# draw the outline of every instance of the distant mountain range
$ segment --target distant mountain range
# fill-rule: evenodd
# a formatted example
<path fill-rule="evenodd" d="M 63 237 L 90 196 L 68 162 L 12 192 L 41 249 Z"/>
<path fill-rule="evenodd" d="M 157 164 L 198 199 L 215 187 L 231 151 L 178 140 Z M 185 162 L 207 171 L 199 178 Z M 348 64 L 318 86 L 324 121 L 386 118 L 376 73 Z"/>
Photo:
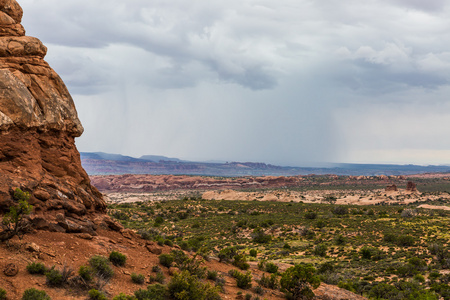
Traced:
<path fill-rule="evenodd" d="M 408 165 L 374 164 L 336 164 L 329 167 L 293 167 L 277 166 L 263 163 L 245 162 L 232 162 L 228 163 L 216 162 L 199 162 L 185 161 L 175 158 L 171 158 L 163 156 L 147 155 L 137 158 L 116 154 L 112 154 L 100 152 L 80 152 L 82 164 L 89 175 L 109 175 L 132 174 L 150 174 L 157 175 L 162 174 L 185 175 L 228 176 L 289 176 L 314 174 L 318 175 L 325 174 L 348 175 L 407 175 L 425 173 L 450 172 L 450 166 L 430 166 Z"/>

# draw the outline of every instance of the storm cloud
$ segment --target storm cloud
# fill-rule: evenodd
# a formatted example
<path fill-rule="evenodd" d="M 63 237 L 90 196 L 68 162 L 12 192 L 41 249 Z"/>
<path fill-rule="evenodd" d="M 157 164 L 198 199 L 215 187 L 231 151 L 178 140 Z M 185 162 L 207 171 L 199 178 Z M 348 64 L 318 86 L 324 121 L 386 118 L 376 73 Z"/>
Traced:
<path fill-rule="evenodd" d="M 448 97 L 450 74 L 449 4 L 444 0 L 422 1 L 390 0 L 378 1 L 240 0 L 219 1 L 69 0 L 18 0 L 25 12 L 23 22 L 28 35 L 39 37 L 49 49 L 46 59 L 65 81 L 75 100 L 86 133 L 76 141 L 80 151 L 102 151 L 132 155 L 157 154 L 195 160 L 259 161 L 287 165 L 308 165 L 320 162 L 357 162 L 445 164 L 450 153 L 450 114 Z"/>

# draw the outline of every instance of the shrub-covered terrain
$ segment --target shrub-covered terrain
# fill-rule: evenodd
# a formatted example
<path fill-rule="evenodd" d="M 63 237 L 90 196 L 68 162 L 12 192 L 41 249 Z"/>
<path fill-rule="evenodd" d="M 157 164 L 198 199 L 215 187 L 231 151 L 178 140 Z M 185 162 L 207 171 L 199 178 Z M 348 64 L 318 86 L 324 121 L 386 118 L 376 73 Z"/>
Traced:
<path fill-rule="evenodd" d="M 276 202 L 203 200 L 198 197 L 186 197 L 180 200 L 109 205 L 109 213 L 127 227 L 138 230 L 144 238 L 168 245 L 176 244 L 182 249 L 196 252 L 198 256 L 207 259 L 212 256 L 237 267 L 233 275 L 245 289 L 251 287 L 242 282 L 251 262 L 256 263 L 263 270 L 272 274 L 264 277 L 255 290 L 280 289 L 289 297 L 293 292 L 287 288 L 286 280 L 280 285 L 283 274 L 290 265 L 308 264 L 319 281 L 338 286 L 373 299 L 450 299 L 450 276 L 446 271 L 450 266 L 449 237 L 448 226 L 450 219 L 450 211 L 417 209 L 415 205 L 340 206 L 332 204 L 313 204 Z M 162 265 L 169 267 L 176 259 L 173 255 L 160 257 Z"/>

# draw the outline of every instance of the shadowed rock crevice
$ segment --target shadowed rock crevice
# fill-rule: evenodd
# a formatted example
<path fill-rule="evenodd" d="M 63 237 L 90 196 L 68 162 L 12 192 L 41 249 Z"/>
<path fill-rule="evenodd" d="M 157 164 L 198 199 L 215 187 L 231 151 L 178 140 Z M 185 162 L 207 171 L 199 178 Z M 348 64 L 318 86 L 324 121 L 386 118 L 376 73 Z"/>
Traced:
<path fill-rule="evenodd" d="M 82 134 L 83 128 L 78 118 L 73 100 L 68 90 L 60 77 L 43 59 L 48 50 L 37 38 L 25 36 L 25 31 L 20 23 L 22 18 L 22 9 L 15 0 L 0 0 L 0 212 L 6 212 L 13 202 L 13 192 L 17 187 L 31 194 L 30 203 L 35 207 L 34 214 L 31 218 L 35 227 L 54 231 L 81 232 L 93 233 L 96 229 L 91 220 L 98 213 L 105 213 L 106 204 L 98 190 L 90 184 L 90 179 L 82 167 L 79 154 L 74 143 L 74 138 Z"/>

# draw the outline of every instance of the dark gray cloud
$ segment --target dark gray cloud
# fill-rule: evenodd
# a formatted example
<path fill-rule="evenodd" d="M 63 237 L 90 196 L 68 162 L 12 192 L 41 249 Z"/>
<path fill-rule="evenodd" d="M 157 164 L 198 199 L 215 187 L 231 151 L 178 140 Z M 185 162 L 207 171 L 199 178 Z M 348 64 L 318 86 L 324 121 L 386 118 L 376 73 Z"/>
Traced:
<path fill-rule="evenodd" d="M 160 154 L 189 159 L 214 159 L 262 161 L 285 164 L 302 164 L 320 161 L 399 162 L 426 163 L 427 159 L 442 162 L 450 145 L 438 138 L 450 134 L 450 116 L 447 112 L 450 72 L 449 5 L 445 0 L 325 1 L 282 0 L 278 1 L 240 1 L 130 0 L 126 1 L 112 0 L 19 0 L 25 11 L 23 22 L 28 34 L 40 38 L 49 48 L 47 59 L 66 82 L 75 99 L 86 132 L 77 142 L 81 150 L 115 152 L 132 155 Z"/>

